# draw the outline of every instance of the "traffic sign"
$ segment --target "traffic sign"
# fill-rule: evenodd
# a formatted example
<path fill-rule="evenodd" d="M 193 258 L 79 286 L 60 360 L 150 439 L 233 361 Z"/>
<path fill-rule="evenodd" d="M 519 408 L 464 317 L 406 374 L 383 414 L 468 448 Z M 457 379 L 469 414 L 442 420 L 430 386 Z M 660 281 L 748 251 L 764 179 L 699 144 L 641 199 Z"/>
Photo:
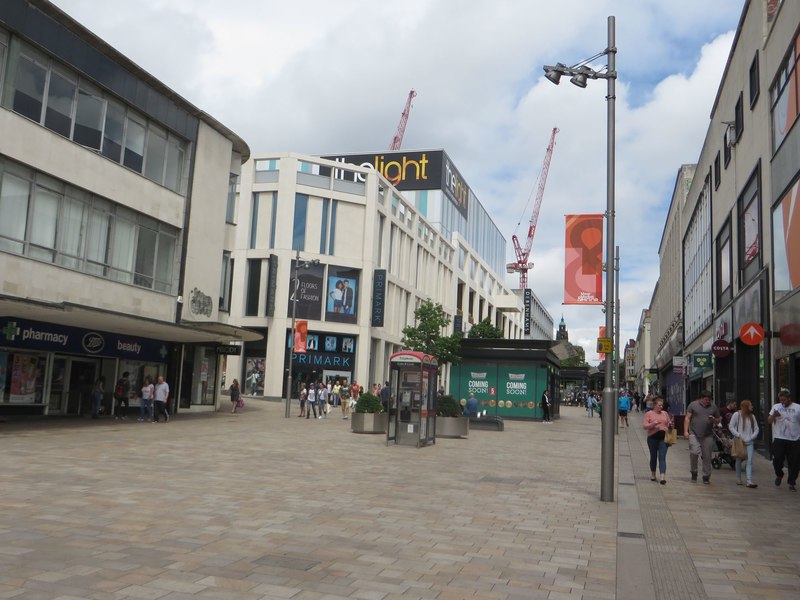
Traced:
<path fill-rule="evenodd" d="M 601 354 L 609 354 L 613 352 L 613 342 L 611 338 L 605 337 L 598 337 L 597 340 L 597 352 Z"/>
<path fill-rule="evenodd" d="M 748 322 L 742 326 L 739 333 L 739 337 L 744 344 L 754 346 L 759 345 L 763 340 L 765 336 L 764 331 L 760 324 L 753 322 Z"/>

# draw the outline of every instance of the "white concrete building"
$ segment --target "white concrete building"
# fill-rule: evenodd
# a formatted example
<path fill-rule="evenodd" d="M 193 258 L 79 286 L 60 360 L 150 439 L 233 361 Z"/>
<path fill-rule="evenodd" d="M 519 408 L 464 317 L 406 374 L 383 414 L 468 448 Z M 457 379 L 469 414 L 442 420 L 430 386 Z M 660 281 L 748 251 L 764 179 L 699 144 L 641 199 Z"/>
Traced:
<path fill-rule="evenodd" d="M 334 160 L 291 153 L 257 154 L 243 168 L 236 211 L 237 250 L 231 254 L 230 284 L 223 287 L 222 305 L 230 310 L 231 322 L 262 335 L 263 341 L 246 343 L 241 358 L 228 357 L 226 378 L 243 378 L 247 392 L 274 398 L 285 397 L 293 308 L 297 319 L 307 322 L 308 334 L 305 353 L 292 353 L 293 389 L 301 382 L 346 379 L 368 386 L 386 380 L 389 356 L 401 348 L 402 328 L 414 324 L 414 311 L 425 299 L 441 304 L 453 322 L 447 334 L 458 328 L 466 333 L 472 325 L 487 318 L 511 340 L 523 337 L 523 301 L 505 286 L 497 267 L 504 267 L 505 241 L 442 150 L 377 154 L 362 167 L 365 155 Z M 299 252 L 301 263 L 319 261 L 298 270 L 299 289 L 296 304 L 289 300 L 294 273 L 293 262 Z M 401 192 L 382 172 L 407 189 Z M 457 174 L 456 193 L 447 193 Z M 470 240 L 484 247 L 480 253 Z M 448 381 L 445 369 L 441 381 Z"/>
<path fill-rule="evenodd" d="M 182 98 L 46 0 L 15 0 L 0 3 L 0 340 L 0 414 L 87 414 L 93 382 L 104 376 L 107 410 L 116 379 L 127 370 L 135 390 L 146 376 L 164 375 L 171 386 L 172 408 L 216 405 L 217 344 L 259 337 L 226 324 L 227 313 L 220 313 L 217 301 L 224 249 L 233 246 L 233 228 L 225 224 L 225 208 L 231 181 L 250 152 L 242 138 Z"/>

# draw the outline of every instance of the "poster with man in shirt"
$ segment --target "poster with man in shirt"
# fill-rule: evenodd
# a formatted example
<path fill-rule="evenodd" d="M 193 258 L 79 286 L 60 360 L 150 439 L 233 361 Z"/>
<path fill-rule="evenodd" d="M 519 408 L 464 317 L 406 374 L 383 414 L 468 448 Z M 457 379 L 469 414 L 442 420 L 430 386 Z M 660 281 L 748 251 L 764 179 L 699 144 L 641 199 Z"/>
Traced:
<path fill-rule="evenodd" d="M 339 267 L 331 265 L 328 269 L 325 321 L 357 324 L 358 290 L 360 278 L 360 270 L 344 267 Z"/>

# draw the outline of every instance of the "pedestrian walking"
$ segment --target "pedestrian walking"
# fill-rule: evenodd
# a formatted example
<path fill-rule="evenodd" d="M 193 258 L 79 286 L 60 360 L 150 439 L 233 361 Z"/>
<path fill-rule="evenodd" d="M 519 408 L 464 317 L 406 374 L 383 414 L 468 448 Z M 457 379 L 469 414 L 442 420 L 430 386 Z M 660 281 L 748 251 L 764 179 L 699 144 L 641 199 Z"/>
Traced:
<path fill-rule="evenodd" d="M 307 387 L 305 383 L 303 383 L 300 390 L 299 395 L 300 412 L 298 416 L 300 418 L 306 417 L 306 405 L 308 393 Z"/>
<path fill-rule="evenodd" d="M 346 379 L 345 379 L 340 386 L 340 390 L 339 392 L 341 405 L 342 415 L 342 419 L 348 419 L 350 412 L 351 389 Z"/>
<path fill-rule="evenodd" d="M 157 382 L 154 387 L 154 409 L 153 422 L 158 423 L 162 414 L 163 414 L 165 423 L 169 421 L 170 417 L 167 405 L 170 391 L 169 386 L 165 381 L 162 375 L 157 376 Z"/>
<path fill-rule="evenodd" d="M 663 410 L 664 406 L 663 398 L 655 397 L 653 405 L 653 409 L 645 414 L 643 421 L 643 426 L 647 433 L 647 443 L 650 455 L 651 481 L 656 481 L 656 467 L 658 462 L 658 470 L 660 474 L 660 485 L 666 484 L 666 458 L 668 447 L 665 439 L 668 431 L 674 426 L 673 420 L 669 413 Z"/>
<path fill-rule="evenodd" d="M 115 419 L 127 420 L 127 410 L 129 406 L 130 387 L 129 372 L 125 371 L 115 385 L 113 396 L 115 401 Z"/>
<path fill-rule="evenodd" d="M 772 445 L 773 467 L 776 475 L 775 485 L 780 486 L 784 475 L 783 466 L 785 460 L 788 467 L 788 475 L 787 482 L 790 491 L 796 492 L 797 479 L 800 468 L 800 406 L 792 401 L 791 392 L 786 388 L 782 388 L 778 395 L 779 402 L 772 407 L 767 420 L 772 426 L 773 441 Z"/>
<path fill-rule="evenodd" d="M 148 374 L 144 379 L 142 387 L 140 391 L 140 416 L 138 420 L 141 422 L 153 420 L 153 409 L 154 387 L 151 377 Z"/>
<path fill-rule="evenodd" d="M 541 407 L 543 414 L 543 423 L 547 424 L 552 423 L 550 415 L 551 401 L 549 397 L 549 390 L 545 389 L 542 395 L 541 400 Z"/>
<path fill-rule="evenodd" d="M 630 409 L 631 405 L 631 401 L 628 395 L 627 391 L 623 391 L 621 395 L 618 400 L 619 424 L 622 427 L 629 426 L 628 419 L 628 413 Z"/>
<path fill-rule="evenodd" d="M 306 414 L 306 419 L 310 418 L 311 413 L 313 409 L 314 418 L 317 419 L 317 397 L 316 384 L 317 383 L 313 382 L 309 384 L 307 399 Z"/>
<path fill-rule="evenodd" d="M 742 485 L 742 462 L 745 461 L 746 487 L 751 488 L 756 488 L 757 484 L 753 483 L 752 476 L 752 463 L 754 448 L 754 442 L 759 433 L 759 427 L 752 409 L 752 404 L 750 400 L 743 400 L 739 410 L 733 413 L 728 424 L 728 428 L 735 438 L 739 438 L 744 443 L 747 453 L 746 459 L 736 458 L 735 464 L 737 481 L 737 485 Z"/>
<path fill-rule="evenodd" d="M 704 390 L 699 393 L 699 398 L 688 405 L 684 425 L 684 438 L 689 440 L 690 458 L 690 473 L 692 482 L 696 482 L 698 473 L 698 459 L 702 458 L 702 469 L 703 473 L 702 480 L 704 484 L 710 484 L 712 449 L 713 451 L 713 427 L 721 421 L 718 407 L 712 404 L 712 396 L 710 391 Z"/>
<path fill-rule="evenodd" d="M 327 418 L 328 410 L 328 393 L 326 387 L 321 381 L 318 386 L 317 395 L 319 406 L 320 418 L 324 417 Z"/>
<path fill-rule="evenodd" d="M 105 383 L 105 377 L 101 375 L 96 381 L 93 387 L 92 392 L 91 419 L 98 419 L 102 409 L 102 404 L 105 391 L 104 389 Z"/>
<path fill-rule="evenodd" d="M 232 414 L 236 414 L 237 410 L 240 406 L 241 398 L 241 392 L 238 380 L 234 379 L 229 389 L 230 393 L 231 411 Z"/>

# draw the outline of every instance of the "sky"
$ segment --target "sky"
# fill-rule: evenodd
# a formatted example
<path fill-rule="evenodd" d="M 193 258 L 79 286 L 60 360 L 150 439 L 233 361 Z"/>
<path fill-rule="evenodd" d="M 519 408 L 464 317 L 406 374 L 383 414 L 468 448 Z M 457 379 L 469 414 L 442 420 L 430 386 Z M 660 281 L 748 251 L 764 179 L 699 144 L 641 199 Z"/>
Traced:
<path fill-rule="evenodd" d="M 255 153 L 290 151 L 309 154 L 381 151 L 390 146 L 410 89 L 417 90 L 401 149 L 444 149 L 508 241 L 507 261 L 513 261 L 512 233 L 524 240 L 547 144 L 553 127 L 559 129 L 532 249 L 529 285 L 558 325 L 563 315 L 572 343 L 583 346 L 590 364 L 597 365 L 596 338 L 605 318 L 600 306 L 563 306 L 565 214 L 606 212 L 606 81 L 591 81 L 584 90 L 571 85 L 566 77 L 558 87 L 545 79 L 542 65 L 575 64 L 603 51 L 607 45 L 607 16 L 616 17 L 616 243 L 620 248 L 620 341 L 636 338 L 642 311 L 648 307 L 658 275 L 658 249 L 679 166 L 697 161 L 744 0 L 495 0 L 486 3 L 475 0 L 292 0 L 57 0 L 53 3 L 175 91 L 240 135 Z M 519 288 L 518 276 L 506 275 L 506 284 Z M 607 61 L 602 57 L 590 65 L 599 70 Z"/>

